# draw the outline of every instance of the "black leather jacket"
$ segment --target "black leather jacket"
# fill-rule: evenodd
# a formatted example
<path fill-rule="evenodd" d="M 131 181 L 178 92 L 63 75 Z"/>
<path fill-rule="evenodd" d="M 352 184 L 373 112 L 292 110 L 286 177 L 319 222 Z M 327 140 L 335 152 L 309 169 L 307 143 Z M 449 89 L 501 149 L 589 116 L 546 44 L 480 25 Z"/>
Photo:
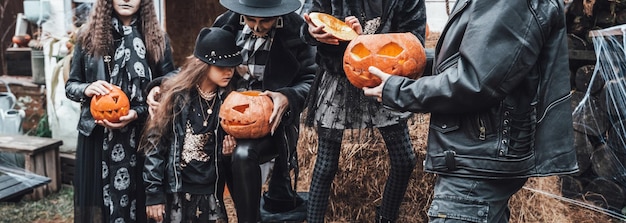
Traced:
<path fill-rule="evenodd" d="M 166 200 L 166 194 L 180 192 L 183 184 L 181 173 L 181 153 L 185 137 L 186 120 L 188 120 L 189 111 L 188 107 L 183 107 L 182 102 L 188 100 L 189 95 L 184 95 L 175 100 L 178 104 L 175 108 L 174 114 L 180 114 L 172 120 L 173 126 L 167 127 L 172 130 L 172 137 L 160 137 L 147 130 L 147 146 L 152 148 L 141 148 L 147 150 L 146 155 L 143 172 L 143 176 L 146 195 L 146 205 L 165 204 Z M 222 141 L 225 134 L 218 121 L 216 122 L 214 138 L 215 146 L 209 162 L 212 162 L 215 169 L 207 169 L 206 171 L 212 174 L 215 179 L 215 184 L 208 187 L 206 191 L 213 191 L 217 189 L 218 202 L 222 202 L 222 196 L 224 181 L 220 177 L 220 169 L 223 158 L 222 149 Z M 218 111 L 224 98 L 223 94 L 219 94 L 218 103 L 215 104 L 214 110 Z"/>
<path fill-rule="evenodd" d="M 570 99 L 570 86 L 563 1 L 555 0 L 504 1 L 493 0 L 459 0 L 455 7 L 436 47 L 433 75 L 414 80 L 398 77 L 391 77 L 386 81 L 383 91 L 383 104 L 394 109 L 431 113 L 425 170 L 433 173 L 484 178 L 502 178 L 540 176 L 572 173 L 578 170 L 573 143 L 573 132 Z"/>
<path fill-rule="evenodd" d="M 81 44 L 76 44 L 75 46 L 68 80 L 66 84 L 66 97 L 72 100 L 81 103 L 81 116 L 77 128 L 82 135 L 89 136 L 96 125 L 94 120 L 90 112 L 90 108 L 91 98 L 87 97 L 84 93 L 88 85 L 98 80 L 102 80 L 109 81 L 109 77 L 105 69 L 105 64 L 101 56 L 96 57 L 89 55 L 83 51 Z M 166 50 L 162 59 L 157 64 L 149 63 L 152 70 L 152 78 L 158 78 L 173 70 L 174 66 L 168 37 L 166 39 Z M 131 123 L 134 125 L 143 125 L 147 116 L 147 105 L 145 104 L 131 104 L 131 109 L 135 110 L 139 118 Z M 145 79 L 146 84 L 152 81 Z"/>

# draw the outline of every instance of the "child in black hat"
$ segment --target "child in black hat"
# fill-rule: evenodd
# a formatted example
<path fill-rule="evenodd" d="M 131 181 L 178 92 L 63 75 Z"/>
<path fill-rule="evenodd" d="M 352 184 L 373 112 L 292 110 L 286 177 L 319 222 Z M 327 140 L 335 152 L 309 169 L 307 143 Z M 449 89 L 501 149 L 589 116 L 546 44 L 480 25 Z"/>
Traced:
<path fill-rule="evenodd" d="M 146 154 L 143 177 L 146 187 L 146 212 L 148 217 L 162 222 L 215 222 L 227 219 L 222 199 L 224 186 L 224 181 L 220 176 L 220 168 L 223 156 L 231 154 L 235 146 L 235 140 L 224 133 L 219 124 L 218 112 L 224 96 L 225 89 L 234 73 L 234 67 L 243 62 L 232 33 L 219 28 L 203 28 L 198 36 L 193 56 L 189 56 L 178 75 L 174 75 L 162 84 L 161 91 L 160 105 L 147 123 L 141 146 Z"/>

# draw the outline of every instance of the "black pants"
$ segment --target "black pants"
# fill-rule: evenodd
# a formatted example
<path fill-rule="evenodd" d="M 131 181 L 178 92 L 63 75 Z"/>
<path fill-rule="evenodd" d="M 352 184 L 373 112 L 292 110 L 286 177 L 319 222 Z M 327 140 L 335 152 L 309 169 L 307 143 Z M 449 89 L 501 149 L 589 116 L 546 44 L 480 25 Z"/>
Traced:
<path fill-rule="evenodd" d="M 258 139 L 238 139 L 236 148 L 232 155 L 230 163 L 225 163 L 232 168 L 226 170 L 227 182 L 236 209 L 237 217 L 239 222 L 258 222 L 260 219 L 260 204 L 262 181 L 260 164 L 267 162 L 276 157 L 268 188 L 267 196 L 279 200 L 286 200 L 293 199 L 296 195 L 291 185 L 291 179 L 289 173 L 289 155 L 286 147 L 284 128 L 279 127 L 275 132 L 273 136 L 268 136 Z"/>

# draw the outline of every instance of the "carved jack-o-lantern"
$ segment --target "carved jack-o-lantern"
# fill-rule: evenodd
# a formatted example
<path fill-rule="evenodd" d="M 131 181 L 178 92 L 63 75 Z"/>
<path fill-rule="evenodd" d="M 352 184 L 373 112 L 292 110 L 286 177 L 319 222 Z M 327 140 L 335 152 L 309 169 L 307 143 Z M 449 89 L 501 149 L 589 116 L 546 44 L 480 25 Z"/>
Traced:
<path fill-rule="evenodd" d="M 127 96 L 118 86 L 114 86 L 114 87 L 108 94 L 104 95 L 97 95 L 92 97 L 90 105 L 90 111 L 95 120 L 107 120 L 111 122 L 119 122 L 119 118 L 123 116 L 127 115 L 130 109 L 130 105 L 129 100 Z"/>
<path fill-rule="evenodd" d="M 267 135 L 271 130 L 269 119 L 273 110 L 273 103 L 270 97 L 266 96 L 261 96 L 259 91 L 246 91 L 242 92 L 231 92 L 226 98 L 220 108 L 219 117 L 220 115 L 220 123 L 225 132 L 238 139 L 250 139 L 259 138 Z"/>
<path fill-rule="evenodd" d="M 344 54 L 343 62 L 344 64 L 343 68 L 349 81 L 358 88 L 366 87 L 373 87 L 378 85 L 382 82 L 379 78 L 369 73 L 368 68 L 373 65 L 386 73 L 414 78 L 418 78 L 422 75 L 426 65 L 426 57 L 424 49 L 421 43 L 417 37 L 410 33 L 388 33 L 386 34 L 381 34 L 361 35 L 351 41 L 348 45 Z"/>

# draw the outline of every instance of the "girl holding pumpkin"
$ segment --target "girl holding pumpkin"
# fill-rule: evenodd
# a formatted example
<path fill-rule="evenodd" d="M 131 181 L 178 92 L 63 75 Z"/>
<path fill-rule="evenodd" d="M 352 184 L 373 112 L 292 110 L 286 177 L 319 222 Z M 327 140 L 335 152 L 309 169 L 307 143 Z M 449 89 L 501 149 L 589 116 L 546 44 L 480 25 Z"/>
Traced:
<path fill-rule="evenodd" d="M 222 156 L 231 154 L 236 143 L 234 138 L 226 134 L 220 127 L 218 114 L 227 86 L 234 74 L 234 67 L 241 63 L 242 58 L 231 33 L 220 28 L 203 28 L 197 38 L 194 53 L 186 62 L 178 73 L 162 83 L 160 105 L 148 121 L 140 147 L 146 154 L 143 177 L 146 187 L 146 212 L 148 217 L 160 222 L 213 222 L 226 217 L 222 200 L 224 181 L 221 176 Z"/>
<path fill-rule="evenodd" d="M 88 23 L 82 26 L 78 33 L 69 76 L 66 86 L 66 96 L 70 99 L 82 103 L 80 120 L 77 128 L 79 132 L 76 157 L 76 170 L 74 182 L 74 222 L 148 222 L 143 208 L 144 200 L 141 173 L 143 159 L 137 152 L 137 144 L 147 113 L 147 107 L 143 90 L 150 81 L 174 69 L 170 47 L 165 32 L 160 29 L 153 0 L 96 0 Z M 100 96 L 105 96 L 111 92 L 117 85 L 129 100 L 129 107 L 118 117 L 114 117 L 110 120 L 96 120 L 90 111 L 123 109 L 114 101 L 106 107 L 92 107 L 90 102 Z"/>
<path fill-rule="evenodd" d="M 397 218 L 406 189 L 417 160 L 409 137 L 407 121 L 411 114 L 393 111 L 385 108 L 374 99 L 364 95 L 362 90 L 349 83 L 343 68 L 343 56 L 349 41 L 344 41 L 325 31 L 323 26 L 315 26 L 308 14 L 303 14 L 306 23 L 302 28 L 302 38 L 310 44 L 317 46 L 317 60 L 320 70 L 312 86 L 307 106 L 306 125 L 316 126 L 318 131 L 318 151 L 310 187 L 307 222 L 312 223 L 324 222 L 324 216 L 327 209 L 331 184 L 337 172 L 343 132 L 348 129 L 367 129 L 378 128 L 385 142 L 389 155 L 391 168 L 385 186 L 381 205 L 376 209 L 376 222 L 394 222 Z M 398 33 L 411 32 L 423 43 L 426 23 L 425 4 L 423 0 L 402 0 L 392 1 L 370 0 L 314 0 L 310 11 L 329 14 L 342 20 L 358 34 Z"/>

